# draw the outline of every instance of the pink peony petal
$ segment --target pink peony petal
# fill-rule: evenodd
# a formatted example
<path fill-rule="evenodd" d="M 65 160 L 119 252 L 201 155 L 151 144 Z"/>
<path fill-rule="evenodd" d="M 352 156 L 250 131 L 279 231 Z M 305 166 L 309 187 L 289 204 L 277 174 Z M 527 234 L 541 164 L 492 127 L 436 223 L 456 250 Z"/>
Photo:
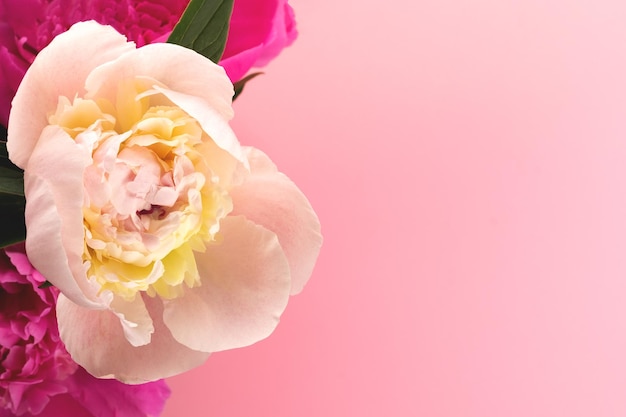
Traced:
<path fill-rule="evenodd" d="M 296 38 L 297 34 L 293 9 L 287 4 L 287 0 L 236 0 L 230 23 L 228 39 L 221 64 L 225 67 L 229 76 L 233 82 L 238 80 L 253 67 L 261 67 L 266 65 L 286 47 L 292 44 Z"/>
<path fill-rule="evenodd" d="M 217 245 L 208 247 L 206 253 L 197 255 L 196 260 L 202 281 L 200 286 L 187 289 L 184 296 L 171 300 L 165 300 L 164 321 L 177 341 L 195 350 L 211 352 L 250 345 L 268 336 L 276 326 L 289 298 L 290 282 L 288 263 L 275 235 L 241 216 L 224 218 L 219 225 L 224 240 Z"/>
<path fill-rule="evenodd" d="M 264 44 L 272 30 L 273 20 L 280 3 L 284 3 L 286 0 L 236 0 L 230 22 L 227 44 L 224 53 L 224 57 L 227 58 L 248 49 Z"/>
<path fill-rule="evenodd" d="M 140 417 L 157 416 L 162 413 L 165 403 L 171 393 L 164 380 L 138 385 L 127 385 L 116 380 L 95 379 L 82 368 L 78 368 L 76 372 L 63 382 L 69 391 L 52 396 L 42 407 L 20 415 L 22 417 L 58 417 L 62 416 L 81 417 Z M 13 417 L 16 415 L 8 410 L 0 409 L 0 417 Z"/>
<path fill-rule="evenodd" d="M 83 269 L 84 234 L 82 218 L 83 192 L 83 172 L 90 159 L 61 128 L 50 126 L 44 130 L 25 170 L 25 193 L 28 197 L 26 205 L 25 218 L 27 230 L 26 249 L 32 264 L 58 288 L 75 302 L 93 308 L 104 308 L 101 304 L 95 302 L 96 298 L 88 299 L 85 295 L 93 295 L 94 291 L 90 287 Z M 77 281 L 74 277 L 86 277 Z M 50 243 L 59 241 L 62 245 Z"/>
<path fill-rule="evenodd" d="M 164 381 L 159 381 L 137 385 L 127 385 L 116 380 L 106 380 L 94 378 L 80 367 L 68 382 L 71 388 L 70 393 L 77 403 L 90 411 L 89 416 L 100 417 L 135 417 L 158 416 L 162 412 L 166 399 L 170 396 L 170 391 Z M 66 413 L 64 415 L 75 415 Z"/>
<path fill-rule="evenodd" d="M 319 221 L 306 197 L 288 177 L 277 171 L 275 166 L 265 154 L 254 148 L 246 148 L 251 168 L 251 174 L 241 186 L 235 188 L 230 192 L 233 200 L 233 210 L 232 215 L 242 215 L 254 222 L 276 233 L 289 261 L 292 283 L 291 293 L 295 294 L 301 291 L 312 273 L 322 242 Z"/>
<path fill-rule="evenodd" d="M 23 251 L 23 244 L 17 244 L 3 249 L 4 251 L 19 274 L 21 274 L 23 281 L 27 281 L 25 277 L 33 275 L 33 276 L 29 278 L 34 278 L 36 282 L 41 282 L 46 281 L 31 264 Z"/>
<path fill-rule="evenodd" d="M 44 408 L 42 412 L 36 415 L 38 417 L 58 417 L 62 416 L 81 417 L 94 417 L 94 414 L 77 401 L 69 394 L 62 394 L 52 397 L 48 405 Z M 27 413 L 21 417 L 30 417 L 34 414 Z M 4 417 L 1 413 L 0 417 Z"/>
<path fill-rule="evenodd" d="M 220 65 L 224 67 L 230 79 L 235 82 L 243 78 L 246 74 L 253 66 L 261 54 L 264 46 L 260 44 L 253 47 L 230 56 L 221 60 Z"/>
<path fill-rule="evenodd" d="M 273 19 L 272 28 L 265 41 L 265 47 L 255 66 L 265 66 L 273 59 L 279 55 L 284 48 L 289 46 L 294 42 L 297 37 L 297 33 L 295 19 L 295 15 L 293 10 L 286 0 L 280 1 Z"/>
<path fill-rule="evenodd" d="M 56 107 L 60 94 L 71 99 L 77 94 L 82 95 L 86 92 L 83 87 L 88 74 L 95 67 L 116 58 L 126 52 L 134 49 L 134 44 L 126 42 L 126 38 L 110 27 L 103 27 L 92 21 L 77 24 L 66 32 L 58 36 L 51 42 L 49 47 L 40 52 L 22 81 L 13 101 L 13 106 L 8 125 L 8 136 L 20 139 L 9 141 L 7 145 L 11 161 L 20 167 L 24 168 L 44 127 L 48 124 L 48 113 Z"/>
<path fill-rule="evenodd" d="M 208 358 L 209 354 L 192 350 L 180 344 L 174 339 L 162 320 L 163 308 L 160 300 L 147 297 L 144 300 L 153 320 L 155 332 L 149 345 L 134 348 L 126 339 L 119 319 L 109 310 L 92 310 L 76 305 L 60 294 L 57 306 L 57 315 L 61 337 L 74 360 L 96 377 L 113 377 L 121 381 L 134 384 L 158 379 L 181 373 L 200 365 Z"/>

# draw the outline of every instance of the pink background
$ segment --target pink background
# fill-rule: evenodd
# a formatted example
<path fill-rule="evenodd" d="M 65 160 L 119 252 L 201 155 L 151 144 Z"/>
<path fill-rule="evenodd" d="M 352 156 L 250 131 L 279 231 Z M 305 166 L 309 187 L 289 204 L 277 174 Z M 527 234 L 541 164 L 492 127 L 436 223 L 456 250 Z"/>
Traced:
<path fill-rule="evenodd" d="M 626 414 L 626 5 L 623 1 L 579 0 L 493 0 L 381 1 L 294 0 L 301 38 L 252 82 L 236 105 L 235 127 L 242 142 L 263 148 L 307 195 L 321 218 L 325 241 L 314 275 L 302 294 L 292 298 L 275 334 L 253 347 L 214 354 L 202 368 L 169 380 L 174 393 L 163 416 L 208 417 L 418 416 L 435 417 L 622 417 Z"/>

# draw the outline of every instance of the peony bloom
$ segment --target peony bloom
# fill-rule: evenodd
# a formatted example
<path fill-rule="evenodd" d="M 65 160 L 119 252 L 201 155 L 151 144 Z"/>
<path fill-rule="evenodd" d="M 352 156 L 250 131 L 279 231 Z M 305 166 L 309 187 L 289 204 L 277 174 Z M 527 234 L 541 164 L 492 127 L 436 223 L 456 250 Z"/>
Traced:
<path fill-rule="evenodd" d="M 113 417 L 119 415 L 134 417 L 154 416 L 159 415 L 169 394 L 169 390 L 163 381 L 140 385 L 129 386 L 114 380 L 102 380 L 94 378 L 73 362 L 59 338 L 55 312 L 55 301 L 59 292 L 54 287 L 40 288 L 45 279 L 32 266 L 25 255 L 23 245 L 15 245 L 0 252 L 0 357 L 0 417 L 25 416 L 55 417 L 65 415 L 76 417 Z"/>
<path fill-rule="evenodd" d="M 68 0 L 0 0 L 0 123 L 6 126 L 10 109 L 10 103 L 26 70 L 40 50 L 49 44 L 52 39 L 79 21 L 94 20 L 102 24 L 110 25 L 140 46 L 151 43 L 165 41 L 182 14 L 189 0 L 92 0 L 88 1 Z M 242 78 L 251 67 L 263 66 L 279 54 L 282 49 L 294 41 L 296 34 L 293 12 L 286 0 L 235 0 L 232 19 L 223 64 L 233 83 Z"/>
<path fill-rule="evenodd" d="M 61 337 L 73 358 L 93 375 L 137 383 L 180 373 L 204 362 L 210 352 L 249 345 L 269 335 L 275 327 L 290 295 L 300 291 L 310 276 L 321 244 L 318 219 L 301 191 L 259 150 L 241 147 L 227 121 L 232 117 L 231 98 L 234 90 L 222 67 L 188 49 L 172 44 L 151 44 L 138 49 L 111 28 L 87 21 L 58 36 L 40 53 L 29 69 L 15 97 L 8 130 L 8 149 L 11 160 L 25 171 L 27 251 L 32 262 L 62 293 L 58 300 L 57 313 Z"/>

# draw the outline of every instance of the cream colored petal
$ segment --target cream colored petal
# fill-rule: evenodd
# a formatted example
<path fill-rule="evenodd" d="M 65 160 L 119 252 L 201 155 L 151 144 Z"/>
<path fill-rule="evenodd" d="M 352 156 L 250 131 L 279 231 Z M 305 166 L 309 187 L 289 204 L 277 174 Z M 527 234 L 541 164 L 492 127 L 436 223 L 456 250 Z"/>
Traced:
<path fill-rule="evenodd" d="M 54 112 L 57 106 L 59 96 L 65 96 L 72 100 L 76 94 L 83 95 L 85 81 L 89 73 L 96 67 L 134 49 L 134 44 L 126 42 L 126 38 L 108 26 L 102 26 L 92 21 L 75 24 L 66 32 L 55 37 L 49 45 L 40 52 L 24 77 L 13 100 L 8 126 L 8 149 L 11 160 L 21 168 L 25 167 L 42 130 L 48 123 L 48 115 Z"/>
<path fill-rule="evenodd" d="M 165 301 L 164 321 L 177 341 L 195 350 L 213 352 L 250 345 L 268 336 L 276 326 L 288 300 L 290 287 L 289 266 L 276 237 L 273 233 L 238 216 L 225 218 L 221 223 L 223 242 L 214 246 L 209 246 L 204 254 L 196 254 L 196 260 L 201 282 L 200 286 L 185 290 L 185 296 Z"/>
<path fill-rule="evenodd" d="M 60 128 L 50 126 L 44 130 L 25 171 L 25 194 L 27 198 L 25 216 L 27 232 L 26 249 L 31 262 L 39 272 L 75 302 L 85 306 L 102 308 L 102 304 L 96 297 L 96 291 L 87 280 L 83 267 L 84 236 L 82 206 L 83 202 L 83 171 L 90 161 L 89 156 L 75 144 L 73 140 Z"/>
<path fill-rule="evenodd" d="M 197 120 L 205 131 L 219 147 L 227 151 L 240 161 L 246 165 L 245 157 L 237 139 L 228 122 L 233 116 L 232 104 L 233 86 L 222 68 L 192 50 L 175 45 L 166 43 L 148 45 L 123 55 L 117 59 L 100 66 L 91 73 L 86 82 L 89 97 L 100 97 L 115 103 L 117 92 L 117 88 L 129 79 L 141 78 L 157 80 L 152 87 L 163 94 L 172 102 Z"/>
<path fill-rule="evenodd" d="M 104 378 L 115 378 L 127 383 L 136 384 L 177 375 L 200 365 L 208 358 L 209 354 L 192 350 L 176 342 L 162 320 L 163 308 L 160 300 L 156 298 L 144 297 L 145 304 L 153 320 L 155 330 L 150 344 L 134 348 L 127 340 L 118 317 L 111 310 L 92 310 L 80 307 L 61 294 L 57 303 L 57 314 L 61 338 L 72 358 L 94 376 Z"/>
<path fill-rule="evenodd" d="M 172 90 L 185 94 L 200 97 L 223 118 L 228 120 L 234 116 L 231 104 L 234 91 L 233 87 L 225 73 L 224 69 L 191 49 L 168 43 L 158 43 L 144 46 L 103 65 L 91 73 L 87 80 L 86 85 L 89 95 L 103 97 L 115 102 L 116 89 L 121 81 L 143 76 L 153 78 L 163 85 Z"/>
<path fill-rule="evenodd" d="M 197 96 L 157 86 L 155 89 L 163 94 L 175 104 L 197 120 L 204 131 L 208 134 L 218 147 L 225 150 L 238 160 L 247 168 L 249 167 L 244 151 L 229 124 L 228 119 L 223 117 L 218 110 L 207 104 L 206 96 Z"/>
<path fill-rule="evenodd" d="M 274 232 L 277 236 L 288 258 L 291 271 L 292 283 L 291 293 L 295 294 L 301 291 L 311 275 L 321 247 L 322 239 L 319 220 L 306 197 L 288 177 L 277 171 L 275 166 L 265 154 L 255 148 L 246 148 L 251 167 L 251 173 L 242 185 L 234 188 L 230 192 L 233 202 L 233 215 L 243 215 L 250 220 Z"/>
<path fill-rule="evenodd" d="M 119 318 L 126 338 L 131 345 L 136 346 L 140 346 L 147 345 L 151 340 L 151 336 L 154 332 L 154 326 L 143 300 L 141 296 L 137 295 L 132 301 L 127 301 L 119 297 L 114 298 L 110 306 L 115 315 Z"/>
<path fill-rule="evenodd" d="M 212 140 L 206 140 L 194 147 L 202 154 L 206 163 L 209 168 L 212 175 L 217 176 L 219 185 L 227 189 L 233 186 L 241 184 L 246 176 L 249 175 L 249 171 L 245 164 L 240 161 L 224 149 L 220 148 Z"/>

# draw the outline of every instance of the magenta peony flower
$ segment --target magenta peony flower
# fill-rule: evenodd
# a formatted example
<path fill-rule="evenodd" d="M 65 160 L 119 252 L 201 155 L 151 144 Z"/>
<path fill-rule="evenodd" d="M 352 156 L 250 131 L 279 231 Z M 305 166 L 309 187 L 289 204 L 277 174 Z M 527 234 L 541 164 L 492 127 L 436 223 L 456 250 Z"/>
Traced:
<path fill-rule="evenodd" d="M 75 22 L 91 20 L 110 25 L 140 46 L 151 43 L 165 41 L 182 14 L 189 0 L 91 0 L 86 2 L 77 0 L 0 0 L 0 123 L 6 126 L 10 109 L 10 103 L 25 72 L 38 52 L 50 43 L 55 36 L 65 31 Z M 228 40 L 222 63 L 233 82 L 241 79 L 250 68 L 264 66 L 295 40 L 296 34 L 293 11 L 286 0 L 235 0 Z"/>
<path fill-rule="evenodd" d="M 20 415 L 26 412 L 37 414 L 43 410 L 51 396 L 66 392 L 65 379 L 76 371 L 77 365 L 73 362 L 60 341 L 56 321 L 55 308 L 56 292 L 53 288 L 45 289 L 37 288 L 46 280 L 31 267 L 22 251 L 15 248 L 0 254 L 0 353 L 0 406 Z"/>
<path fill-rule="evenodd" d="M 43 417 L 71 416 L 76 417 L 108 417 L 121 416 L 136 417 L 155 416 L 160 414 L 170 391 L 163 381 L 141 385 L 129 386 L 114 380 L 99 380 L 90 375 L 73 361 L 60 340 L 54 305 L 59 292 L 54 287 L 39 288 L 46 281 L 29 263 L 22 243 L 0 251 L 0 417 L 19 416 L 29 417 L 37 415 Z"/>

